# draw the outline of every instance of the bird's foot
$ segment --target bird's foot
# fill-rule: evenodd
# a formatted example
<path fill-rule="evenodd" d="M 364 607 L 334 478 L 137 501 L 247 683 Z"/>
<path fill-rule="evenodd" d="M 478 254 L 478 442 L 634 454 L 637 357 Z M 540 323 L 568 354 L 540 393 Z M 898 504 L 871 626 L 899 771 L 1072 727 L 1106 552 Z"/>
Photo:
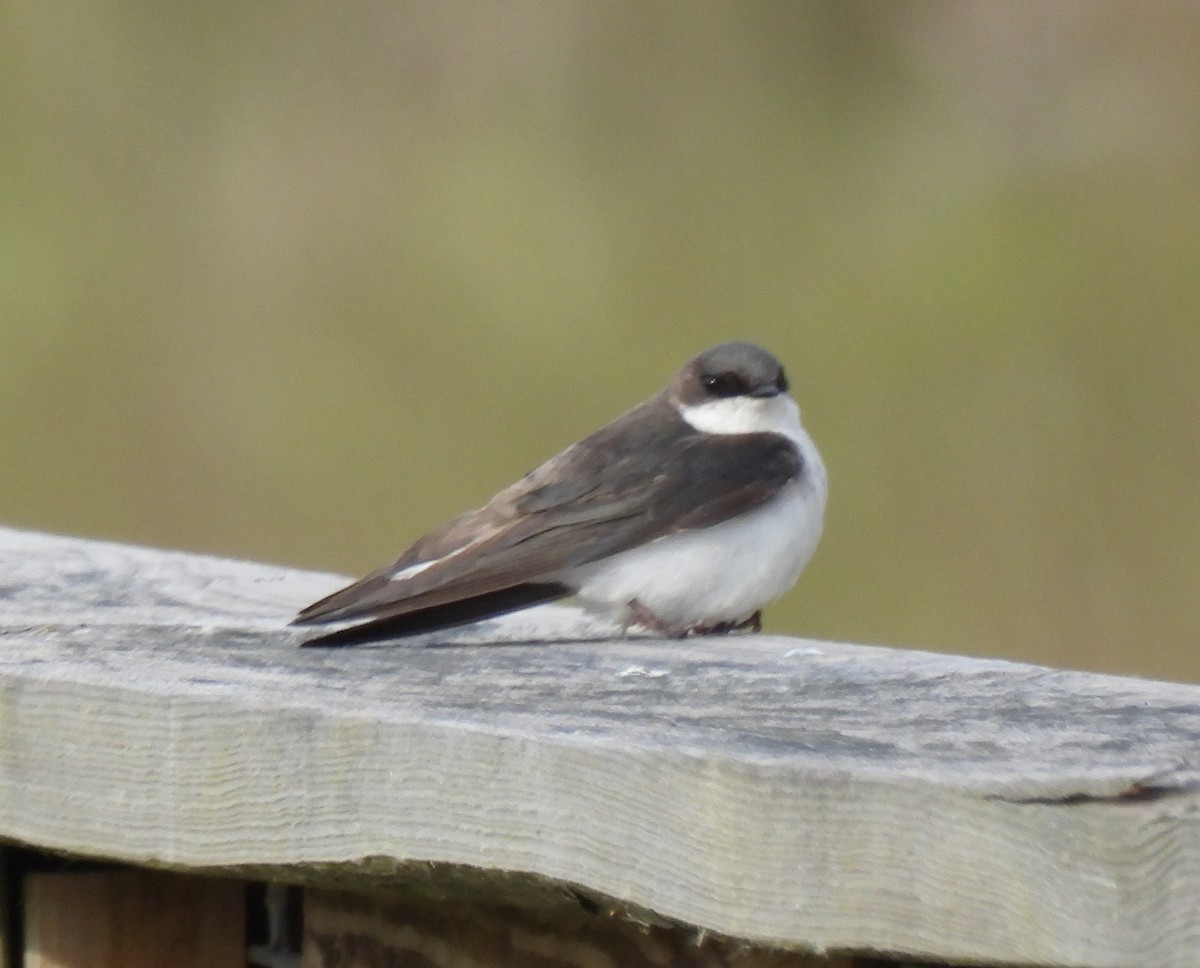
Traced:
<path fill-rule="evenodd" d="M 695 626 L 688 630 L 690 634 L 703 635 L 723 635 L 739 631 L 749 631 L 758 634 L 762 629 L 762 610 L 757 610 L 751 616 L 739 622 L 731 621 Z"/>
<path fill-rule="evenodd" d="M 762 610 L 758 609 L 750 616 L 735 626 L 735 630 L 746 630 L 756 634 L 762 632 Z"/>
<path fill-rule="evenodd" d="M 731 621 L 697 625 L 679 629 L 666 624 L 638 600 L 633 598 L 628 604 L 628 616 L 626 627 L 631 624 L 639 624 L 651 631 L 668 637 L 681 639 L 691 635 L 724 635 L 738 631 L 748 631 L 758 634 L 762 629 L 762 610 L 757 610 L 749 617 L 739 622 Z"/>

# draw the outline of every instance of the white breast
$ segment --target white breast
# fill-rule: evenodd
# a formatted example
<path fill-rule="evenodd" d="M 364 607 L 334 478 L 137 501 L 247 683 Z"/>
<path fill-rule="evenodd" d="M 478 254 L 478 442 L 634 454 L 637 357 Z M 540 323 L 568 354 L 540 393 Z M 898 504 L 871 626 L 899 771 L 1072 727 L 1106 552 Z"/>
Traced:
<path fill-rule="evenodd" d="M 764 401 L 755 430 L 768 429 L 788 435 L 800 447 L 804 473 L 770 502 L 750 512 L 708 528 L 669 535 L 645 545 L 572 570 L 561 578 L 575 589 L 583 606 L 625 621 L 629 603 L 635 599 L 665 625 L 680 631 L 698 626 L 741 621 L 791 588 L 814 552 L 821 534 L 827 491 L 826 471 L 814 444 L 801 427 L 794 402 L 785 396 Z M 683 417 L 708 432 L 748 432 L 747 421 L 722 419 L 729 414 L 684 412 Z M 772 427 L 760 426 L 769 416 Z"/>

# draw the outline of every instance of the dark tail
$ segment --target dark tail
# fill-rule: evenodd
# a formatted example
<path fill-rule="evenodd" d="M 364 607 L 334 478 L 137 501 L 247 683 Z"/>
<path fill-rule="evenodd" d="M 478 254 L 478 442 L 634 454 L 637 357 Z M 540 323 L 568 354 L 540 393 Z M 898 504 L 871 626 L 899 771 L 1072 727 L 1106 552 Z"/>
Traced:
<path fill-rule="evenodd" d="M 453 602 L 420 609 L 400 615 L 385 616 L 308 639 L 301 644 L 305 647 L 343 647 L 401 638 L 417 634 L 447 629 L 469 624 L 561 598 L 572 593 L 572 589 L 557 583 L 527 583 Z"/>

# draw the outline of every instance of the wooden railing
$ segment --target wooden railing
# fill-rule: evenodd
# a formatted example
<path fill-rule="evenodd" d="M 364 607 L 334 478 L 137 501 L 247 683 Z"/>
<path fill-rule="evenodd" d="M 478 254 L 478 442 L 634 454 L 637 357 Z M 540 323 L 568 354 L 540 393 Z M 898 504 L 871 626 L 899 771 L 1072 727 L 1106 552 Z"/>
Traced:
<path fill-rule="evenodd" d="M 299 649 L 304 634 L 285 625 L 297 608 L 338 586 L 337 576 L 0 529 L 0 836 L 7 844 L 7 964 L 142 964 L 127 953 L 97 962 L 56 950 L 99 951 L 94 935 L 122 917 L 145 926 L 151 909 L 194 927 L 207 917 L 237 940 L 244 921 L 162 881 L 228 892 L 231 881 L 304 885 L 304 965 L 403 963 L 399 952 L 439 965 L 850 965 L 918 959 L 951 963 L 1192 968 L 1200 963 L 1200 687 L 1052 670 L 1014 663 L 762 635 L 670 641 L 617 637 L 566 607 L 546 607 L 455 633 L 354 650 Z M 133 887 L 87 893 L 79 878 L 125 878 Z M 214 943 L 182 940 L 212 968 Z M 100 903 L 99 913 L 73 918 L 72 906 Z M 54 857 L 104 861 L 96 871 Z M 145 964 L 165 963 L 147 947 Z"/>

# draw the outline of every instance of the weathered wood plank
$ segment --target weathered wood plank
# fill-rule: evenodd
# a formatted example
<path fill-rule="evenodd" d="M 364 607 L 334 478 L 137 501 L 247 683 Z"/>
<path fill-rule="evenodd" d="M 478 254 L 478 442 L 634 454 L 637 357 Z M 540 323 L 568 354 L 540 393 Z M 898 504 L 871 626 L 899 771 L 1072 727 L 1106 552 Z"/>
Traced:
<path fill-rule="evenodd" d="M 1200 688 L 1074 673 L 1000 662 L 764 636 L 666 642 L 650 639 L 604 641 L 563 607 L 409 644 L 347 651 L 299 650 L 300 635 L 282 626 L 296 607 L 336 587 L 338 577 L 12 532 L 0 534 L 0 836 L 58 850 L 180 868 L 252 869 L 352 886 L 399 878 L 433 891 L 545 889 L 545 897 L 566 895 L 557 884 L 741 939 L 818 950 L 879 950 L 965 961 L 1094 966 L 1192 966 L 1200 949 L 1200 813 L 1197 795 Z"/>
<path fill-rule="evenodd" d="M 25 936 L 24 968 L 184 968 L 242 968 L 245 964 L 244 887 L 241 883 L 162 872 L 125 870 L 81 873 L 43 872 L 27 874 L 24 886 Z"/>

